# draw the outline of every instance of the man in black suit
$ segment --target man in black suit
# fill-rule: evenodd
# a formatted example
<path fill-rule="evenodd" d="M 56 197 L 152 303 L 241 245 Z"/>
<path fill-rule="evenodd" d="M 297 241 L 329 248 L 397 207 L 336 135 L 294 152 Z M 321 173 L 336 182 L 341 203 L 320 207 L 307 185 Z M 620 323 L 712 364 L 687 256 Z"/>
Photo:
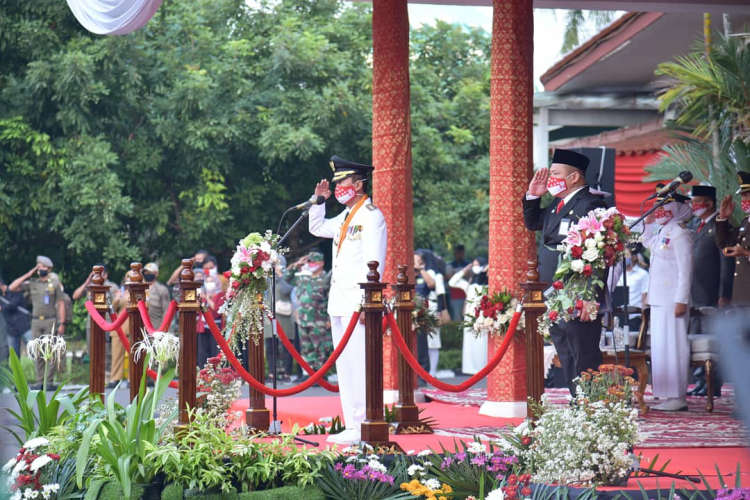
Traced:
<path fill-rule="evenodd" d="M 554 154 L 550 169 L 539 169 L 535 174 L 523 201 L 524 221 L 528 230 L 542 230 L 543 243 L 547 250 L 557 252 L 556 248 L 565 238 L 569 228 L 590 211 L 596 208 L 607 208 L 602 196 L 591 194 L 585 180 L 585 172 L 590 160 L 585 155 L 569 150 L 557 149 Z M 572 381 L 588 368 L 596 369 L 601 363 L 602 356 L 599 346 L 601 331 L 601 316 L 597 316 L 597 320 L 584 322 L 577 320 L 559 323 L 550 329 L 550 335 L 555 346 L 571 395 L 575 396 L 575 385 Z M 541 196 L 548 191 L 555 197 L 553 203 L 545 207 L 541 207 Z"/>
<path fill-rule="evenodd" d="M 692 252 L 693 256 L 693 265 L 691 291 L 691 302 L 693 307 L 725 307 L 730 303 L 734 276 L 734 259 L 723 256 L 715 240 L 717 208 L 715 187 L 706 185 L 697 185 L 692 188 L 691 197 L 694 217 L 690 227 L 694 233 Z M 705 395 L 706 389 L 704 367 L 699 367 L 693 373 L 696 380 L 696 385 L 689 395 Z M 704 333 L 705 323 L 700 315 L 692 315 L 690 319 L 689 330 L 691 334 Z M 719 380 L 715 392 L 720 395 L 721 382 Z"/>
<path fill-rule="evenodd" d="M 691 289 L 691 299 L 693 307 L 723 307 L 728 305 L 731 299 L 734 268 L 734 260 L 728 257 L 723 256 L 715 241 L 717 208 L 716 203 L 716 190 L 713 186 L 697 185 L 692 187 L 692 207 L 695 218 L 692 222 L 691 227 L 694 231 L 693 250 L 693 279 Z M 700 333 L 692 328 L 690 333 Z M 700 325 L 696 323 L 695 328 L 700 329 Z"/>

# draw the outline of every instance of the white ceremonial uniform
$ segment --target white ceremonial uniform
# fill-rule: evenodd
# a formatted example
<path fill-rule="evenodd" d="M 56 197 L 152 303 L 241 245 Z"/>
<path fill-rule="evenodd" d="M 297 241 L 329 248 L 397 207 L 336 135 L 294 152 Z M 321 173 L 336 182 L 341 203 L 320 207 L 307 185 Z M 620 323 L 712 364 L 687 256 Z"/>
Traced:
<path fill-rule="evenodd" d="M 309 232 L 315 236 L 333 239 L 333 264 L 328 302 L 328 311 L 331 321 L 331 328 L 334 347 L 338 344 L 345 333 L 353 312 L 360 308 L 364 293 L 359 284 L 367 281 L 367 261 L 379 262 L 378 271 L 382 275 L 386 253 L 387 237 L 386 223 L 382 213 L 368 198 L 351 219 L 340 250 L 338 246 L 341 229 L 349 213 L 349 207 L 335 218 L 325 219 L 325 204 L 311 206 L 309 214 Z M 360 424 L 364 421 L 366 408 L 365 331 L 363 323 L 358 323 L 346 347 L 336 362 L 340 397 L 346 429 L 360 431 Z"/>
<path fill-rule="evenodd" d="M 475 374 L 485 367 L 488 360 L 488 337 L 485 333 L 477 337 L 473 329 L 469 327 L 464 327 L 463 332 L 462 357 L 462 367 L 461 371 L 466 374 Z M 449 283 L 450 287 L 462 289 L 466 295 L 463 314 L 465 319 L 466 315 L 473 313 L 474 308 L 478 306 L 485 287 L 475 283 L 471 283 L 463 277 L 463 272 L 459 270 L 450 278 Z"/>
<path fill-rule="evenodd" d="M 684 399 L 687 391 L 690 352 L 688 337 L 689 312 L 678 318 L 674 314 L 676 303 L 690 304 L 692 273 L 692 234 L 675 219 L 662 226 L 647 223 L 643 236 L 643 243 L 651 252 L 651 263 L 647 299 L 648 303 L 651 307 L 651 350 L 653 393 L 656 397 L 670 399 Z"/>

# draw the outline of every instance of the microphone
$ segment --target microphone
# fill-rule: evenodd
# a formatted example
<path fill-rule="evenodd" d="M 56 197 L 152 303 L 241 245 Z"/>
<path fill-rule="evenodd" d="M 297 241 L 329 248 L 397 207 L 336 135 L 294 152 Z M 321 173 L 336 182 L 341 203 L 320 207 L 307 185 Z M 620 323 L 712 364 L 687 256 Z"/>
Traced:
<path fill-rule="evenodd" d="M 325 203 L 325 198 L 322 196 L 317 196 L 313 195 L 310 199 L 304 202 L 298 204 L 290 208 L 293 209 L 299 209 L 303 210 L 309 208 L 314 205 L 319 205 Z"/>
<path fill-rule="evenodd" d="M 693 174 L 688 171 L 681 171 L 679 175 L 668 184 L 655 193 L 648 197 L 647 200 L 653 199 L 657 197 L 663 197 L 673 193 L 681 184 L 690 182 L 693 178 Z"/>

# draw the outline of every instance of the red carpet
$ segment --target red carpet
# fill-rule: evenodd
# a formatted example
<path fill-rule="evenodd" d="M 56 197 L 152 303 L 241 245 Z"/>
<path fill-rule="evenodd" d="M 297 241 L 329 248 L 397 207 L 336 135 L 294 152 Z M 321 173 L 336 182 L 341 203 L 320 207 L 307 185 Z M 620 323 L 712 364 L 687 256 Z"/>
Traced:
<path fill-rule="evenodd" d="M 441 450 L 441 445 L 452 451 L 455 441 L 470 441 L 475 434 L 483 435 L 484 439 L 497 435 L 500 428 L 510 425 L 517 425 L 523 419 L 507 419 L 478 415 L 478 408 L 470 406 L 461 406 L 433 401 L 422 405 L 424 417 L 433 417 L 439 422 L 433 435 L 391 435 L 391 439 L 399 444 L 405 451 L 415 453 L 425 449 Z M 739 462 L 742 473 L 742 485 L 750 486 L 750 451 L 742 446 L 704 447 L 697 448 L 692 446 L 672 447 L 640 447 L 636 449 L 636 454 L 643 454 L 642 466 L 647 466 L 653 457 L 658 456 L 658 465 L 670 461 L 666 471 L 687 474 L 704 473 L 712 487 L 720 487 L 715 467 L 717 465 L 728 484 L 734 484 L 734 474 Z M 295 424 L 303 427 L 324 417 L 341 416 L 340 402 L 337 396 L 283 398 L 278 400 L 278 409 L 283 431 L 289 432 Z M 673 480 L 664 478 L 642 478 L 629 480 L 628 488 L 638 488 L 637 480 L 647 489 L 661 487 L 668 488 Z M 232 407 L 232 411 L 239 412 L 238 416 L 243 415 L 248 404 L 248 400 L 237 400 Z M 327 447 L 324 435 L 312 435 L 305 438 Z M 690 483 L 677 481 L 676 486 L 690 488 Z M 271 408 L 271 399 L 266 399 L 266 407 Z"/>
<path fill-rule="evenodd" d="M 705 410 L 706 397 L 688 397 L 688 412 L 669 412 L 651 411 L 639 419 L 641 438 L 640 446 L 644 448 L 685 447 L 729 447 L 746 446 L 750 441 L 748 433 L 740 421 L 732 417 L 734 406 L 734 392 L 732 386 L 724 385 L 721 398 L 714 399 L 714 411 L 710 413 Z M 436 390 L 424 390 L 425 395 L 431 400 L 452 404 L 455 408 L 468 407 L 479 407 L 486 399 L 486 389 L 470 389 L 460 393 L 452 393 Z M 568 403 L 568 389 L 546 389 L 545 393 L 552 404 L 564 405 Z M 483 434 L 490 438 L 497 437 L 497 430 L 490 428 L 472 429 L 452 428 L 452 432 L 462 434 L 474 432 Z M 649 386 L 646 391 L 645 398 L 647 404 L 655 404 Z"/>

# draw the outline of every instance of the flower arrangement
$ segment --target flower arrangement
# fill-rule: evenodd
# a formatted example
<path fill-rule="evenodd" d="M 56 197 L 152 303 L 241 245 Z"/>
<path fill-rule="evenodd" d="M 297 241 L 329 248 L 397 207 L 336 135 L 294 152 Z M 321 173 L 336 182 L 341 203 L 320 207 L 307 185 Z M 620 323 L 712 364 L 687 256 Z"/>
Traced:
<path fill-rule="evenodd" d="M 219 312 L 228 316 L 224 334 L 230 338 L 233 346 L 244 346 L 251 337 L 255 345 L 259 345 L 263 335 L 263 295 L 268 287 L 268 280 L 271 276 L 273 268 L 279 263 L 280 251 L 275 248 L 280 238 L 268 230 L 264 235 L 254 232 L 249 234 L 239 242 L 232 258 L 227 299 Z M 236 334 L 230 334 L 234 330 Z"/>
<path fill-rule="evenodd" d="M 465 315 L 465 326 L 472 329 L 475 336 L 478 337 L 482 335 L 499 336 L 504 335 L 513 316 L 518 303 L 517 299 L 513 297 L 507 289 L 490 295 L 486 286 L 482 295 L 474 305 L 473 313 Z M 518 330 L 522 330 L 524 326 L 523 316 L 518 325 Z"/>
<path fill-rule="evenodd" d="M 393 457 L 390 466 L 386 466 L 378 455 L 366 452 L 356 447 L 347 447 L 341 451 L 345 454 L 336 458 L 334 462 L 321 470 L 321 474 L 316 483 L 323 492 L 327 498 L 341 499 L 366 500 L 374 498 L 398 498 L 400 493 L 399 482 L 406 479 L 405 460 L 403 456 Z"/>
<path fill-rule="evenodd" d="M 606 209 L 598 208 L 591 211 L 570 228 L 566 238 L 558 248 L 561 253 L 561 261 L 555 273 L 552 288 L 546 294 L 547 314 L 539 319 L 539 333 L 546 334 L 550 326 L 559 322 L 572 320 L 593 321 L 597 318 L 599 311 L 599 293 L 604 287 L 605 272 L 624 256 L 626 244 L 631 240 L 631 233 L 619 211 L 615 207 Z"/>
<path fill-rule="evenodd" d="M 15 457 L 10 459 L 3 467 L 2 471 L 8 474 L 8 489 L 12 494 L 10 500 L 19 500 L 29 498 L 38 498 L 49 499 L 55 497 L 60 488 L 59 483 L 52 483 L 44 484 L 47 465 L 60 460 L 60 456 L 54 453 L 44 452 L 40 449 L 49 445 L 49 441 L 43 437 L 37 437 L 26 442 Z"/>
<path fill-rule="evenodd" d="M 577 391 L 581 393 L 585 402 L 592 403 L 592 402 L 603 401 L 607 403 L 616 403 L 621 402 L 630 403 L 634 394 L 634 389 L 636 382 L 632 377 L 634 369 L 620 365 L 608 364 L 603 364 L 598 367 L 598 371 L 590 369 L 580 375 L 577 380 Z"/>
<path fill-rule="evenodd" d="M 512 448 L 518 455 L 524 469 L 530 473 L 532 481 L 565 485 L 574 484 L 583 486 L 614 485 L 628 478 L 632 461 L 629 452 L 638 440 L 637 410 L 630 405 L 623 390 L 621 395 L 599 389 L 616 379 L 609 375 L 599 376 L 594 383 L 593 376 L 586 386 L 579 386 L 575 406 L 551 407 L 543 400 L 542 412 L 534 426 L 527 422 L 518 427 L 505 443 L 513 443 Z M 616 373 L 605 369 L 605 374 Z"/>
<path fill-rule="evenodd" d="M 414 301 L 415 307 L 412 313 L 412 327 L 417 334 L 425 334 L 434 335 L 440 324 L 438 316 L 434 312 L 430 311 L 428 300 L 417 294 L 414 297 Z"/>
<path fill-rule="evenodd" d="M 224 361 L 223 354 L 219 352 L 217 356 L 208 358 L 205 366 L 198 372 L 196 389 L 197 393 L 196 405 L 215 418 L 226 418 L 230 406 L 240 395 L 241 379 L 238 373 Z"/>

